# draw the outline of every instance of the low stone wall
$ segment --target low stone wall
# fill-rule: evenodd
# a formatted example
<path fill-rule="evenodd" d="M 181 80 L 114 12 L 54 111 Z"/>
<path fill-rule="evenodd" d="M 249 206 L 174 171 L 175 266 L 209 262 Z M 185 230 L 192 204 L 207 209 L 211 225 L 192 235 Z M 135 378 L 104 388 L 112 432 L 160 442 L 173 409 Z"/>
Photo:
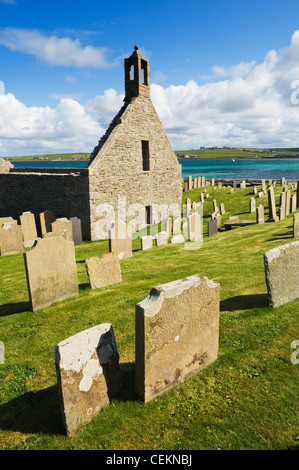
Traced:
<path fill-rule="evenodd" d="M 39 231 L 39 214 L 47 210 L 54 211 L 57 218 L 64 217 L 68 218 L 77 217 L 81 219 L 83 239 L 90 240 L 90 226 L 89 193 L 88 170 L 83 171 L 79 171 L 54 173 L 23 171 L 22 173 L 16 172 L 4 173 L 0 173 L 0 217 L 10 216 L 17 220 L 23 212 L 31 211 L 35 216 L 38 229 Z"/>

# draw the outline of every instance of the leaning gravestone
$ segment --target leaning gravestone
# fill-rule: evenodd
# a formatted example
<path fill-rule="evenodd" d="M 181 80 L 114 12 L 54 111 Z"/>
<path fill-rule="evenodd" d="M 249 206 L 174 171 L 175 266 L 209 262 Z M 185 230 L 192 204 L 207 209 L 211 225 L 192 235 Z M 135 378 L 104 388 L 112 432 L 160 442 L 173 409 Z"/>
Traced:
<path fill-rule="evenodd" d="M 299 286 L 298 282 L 299 270 L 299 241 L 295 241 L 275 248 L 269 251 L 264 254 L 264 262 L 266 282 L 268 294 L 269 305 L 273 307 L 278 307 L 299 297 Z"/>
<path fill-rule="evenodd" d="M 108 231 L 109 235 L 109 251 L 117 254 L 120 259 L 125 259 L 132 256 L 132 240 L 131 225 L 121 221 L 112 226 L 110 230 Z"/>
<path fill-rule="evenodd" d="M 107 253 L 99 257 L 92 257 L 85 260 L 85 264 L 88 276 L 90 283 L 92 289 L 102 288 L 110 285 L 122 282 L 121 270 L 119 261 L 118 257 L 116 253 Z"/>
<path fill-rule="evenodd" d="M 0 252 L 1 256 L 14 254 L 23 253 L 24 249 L 23 235 L 21 226 L 16 224 L 15 222 L 8 222 L 3 224 L 0 228 Z"/>
<path fill-rule="evenodd" d="M 52 231 L 51 227 L 52 221 L 53 223 L 56 219 L 56 216 L 54 212 L 52 211 L 45 211 L 40 214 L 40 220 L 41 236 L 43 237 L 44 234 Z"/>
<path fill-rule="evenodd" d="M 75 246 L 81 245 L 82 243 L 82 230 L 81 221 L 80 219 L 76 217 L 69 218 L 72 223 L 72 235 Z"/>
<path fill-rule="evenodd" d="M 55 355 L 55 361 L 62 416 L 66 431 L 68 435 L 73 434 L 79 426 L 89 421 L 105 407 L 110 404 L 112 398 L 119 392 L 119 358 L 113 329 L 111 323 L 105 323 L 81 332 L 61 342 L 56 346 Z"/>
<path fill-rule="evenodd" d="M 24 242 L 24 246 L 27 247 L 32 247 L 32 246 L 37 238 L 37 233 L 35 219 L 35 215 L 30 212 L 25 212 L 20 216 L 20 220 L 23 236 Z"/>
<path fill-rule="evenodd" d="M 60 235 L 37 240 L 32 248 L 28 251 L 24 253 L 24 257 L 29 297 L 31 305 L 33 311 L 52 305 L 55 302 L 63 300 L 78 294 L 78 285 L 74 243 L 66 240 Z"/>
<path fill-rule="evenodd" d="M 195 275 L 186 278 L 155 287 L 151 291 L 148 297 L 136 305 L 135 316 L 135 368 L 136 390 L 145 403 L 177 385 L 215 361 L 218 356 L 220 285 L 202 276 Z"/>

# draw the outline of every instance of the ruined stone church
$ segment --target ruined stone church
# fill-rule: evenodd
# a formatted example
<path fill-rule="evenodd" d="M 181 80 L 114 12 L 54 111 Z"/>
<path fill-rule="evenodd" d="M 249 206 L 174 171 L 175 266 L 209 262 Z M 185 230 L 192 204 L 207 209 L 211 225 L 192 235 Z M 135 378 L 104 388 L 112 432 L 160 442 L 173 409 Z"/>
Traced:
<path fill-rule="evenodd" d="M 91 154 L 88 169 L 23 169 L 0 167 L 0 217 L 10 216 L 18 219 L 22 212 L 30 211 L 37 217 L 42 212 L 49 210 L 54 211 L 57 217 L 76 217 L 81 218 L 83 238 L 87 240 L 96 240 L 101 238 L 97 228 L 103 216 L 103 210 L 107 204 L 119 214 L 119 201 L 124 201 L 127 207 L 136 204 L 145 208 L 145 214 L 153 204 L 181 205 L 182 193 L 181 167 L 172 148 L 165 131 L 150 98 L 150 78 L 149 63 L 140 54 L 136 45 L 133 54 L 124 61 L 125 75 L 125 93 L 124 104 Z"/>

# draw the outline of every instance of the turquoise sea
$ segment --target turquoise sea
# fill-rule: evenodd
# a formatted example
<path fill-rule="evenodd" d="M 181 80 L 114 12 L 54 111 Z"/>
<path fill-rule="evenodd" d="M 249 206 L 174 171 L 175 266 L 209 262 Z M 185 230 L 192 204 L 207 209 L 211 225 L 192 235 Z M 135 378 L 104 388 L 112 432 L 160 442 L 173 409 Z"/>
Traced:
<path fill-rule="evenodd" d="M 285 158 L 280 159 L 188 159 L 180 159 L 179 161 L 182 167 L 182 175 L 185 179 L 190 175 L 193 177 L 200 176 L 204 176 L 208 179 L 212 178 L 228 180 L 239 179 L 247 179 L 251 180 L 264 179 L 281 179 L 282 175 L 288 181 L 299 181 L 299 159 Z M 12 162 L 16 168 L 86 168 L 88 165 L 88 161 L 44 161 L 16 162 Z"/>

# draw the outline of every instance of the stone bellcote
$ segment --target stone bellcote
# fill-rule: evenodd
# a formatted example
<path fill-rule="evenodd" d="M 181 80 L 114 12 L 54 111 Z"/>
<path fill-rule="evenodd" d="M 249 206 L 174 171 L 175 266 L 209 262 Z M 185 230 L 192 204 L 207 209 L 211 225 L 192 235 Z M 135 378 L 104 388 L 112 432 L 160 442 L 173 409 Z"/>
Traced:
<path fill-rule="evenodd" d="M 138 51 L 139 47 L 135 45 L 133 54 L 128 58 L 126 58 L 124 62 L 125 72 L 125 96 L 124 101 L 127 102 L 136 97 L 140 96 L 150 98 L 150 83 L 149 66 L 149 62 L 142 57 Z"/>

